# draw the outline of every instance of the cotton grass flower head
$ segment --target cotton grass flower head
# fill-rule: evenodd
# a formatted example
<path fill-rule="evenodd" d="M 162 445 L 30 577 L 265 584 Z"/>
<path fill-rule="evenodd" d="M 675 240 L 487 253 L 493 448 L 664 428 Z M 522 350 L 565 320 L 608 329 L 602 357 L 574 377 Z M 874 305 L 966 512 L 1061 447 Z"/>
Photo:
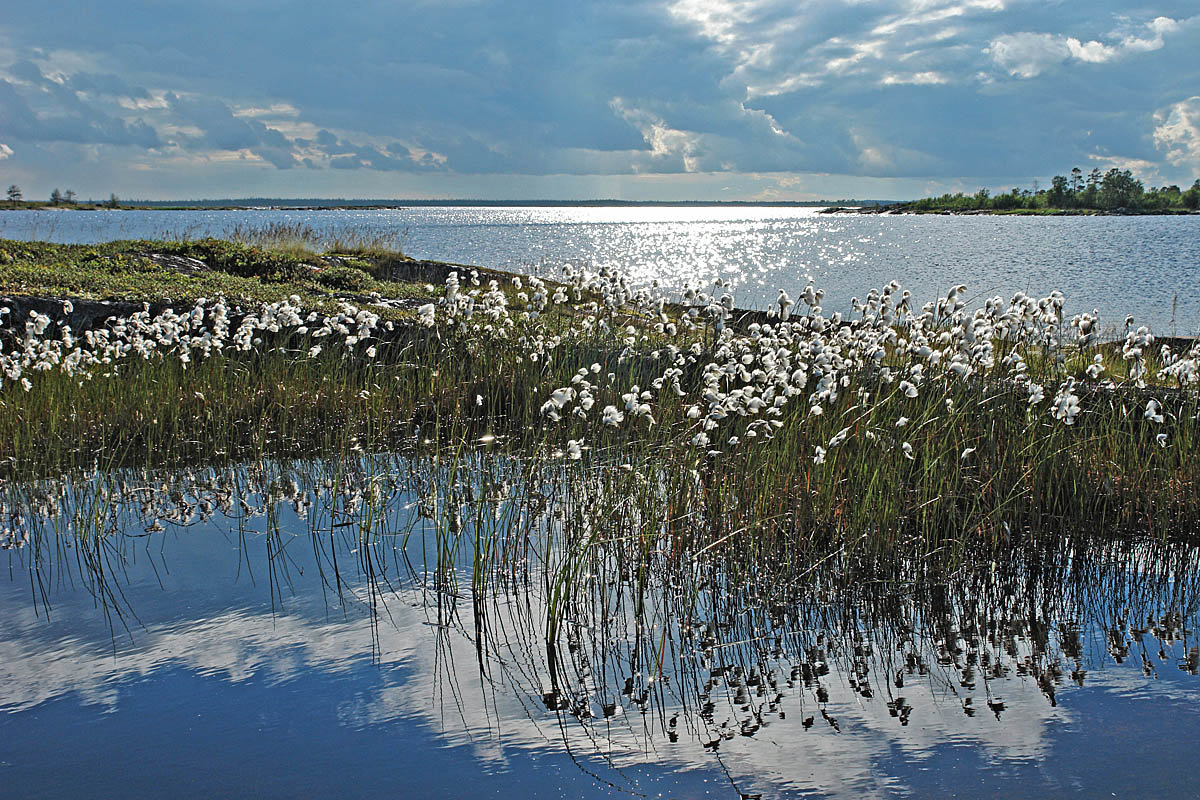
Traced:
<path fill-rule="evenodd" d="M 418 307 L 418 315 L 419 323 L 424 326 L 430 328 L 434 327 L 436 323 L 435 316 L 436 310 L 434 304 L 428 303 Z"/>
<path fill-rule="evenodd" d="M 614 405 L 607 405 L 602 412 L 602 423 L 607 426 L 616 427 L 620 425 L 624 419 L 624 414 L 619 411 Z"/>
<path fill-rule="evenodd" d="M 1073 391 L 1076 382 L 1073 378 L 1069 378 L 1061 386 L 1053 401 L 1052 410 L 1053 416 L 1067 425 L 1073 425 L 1080 411 L 1079 398 Z"/>

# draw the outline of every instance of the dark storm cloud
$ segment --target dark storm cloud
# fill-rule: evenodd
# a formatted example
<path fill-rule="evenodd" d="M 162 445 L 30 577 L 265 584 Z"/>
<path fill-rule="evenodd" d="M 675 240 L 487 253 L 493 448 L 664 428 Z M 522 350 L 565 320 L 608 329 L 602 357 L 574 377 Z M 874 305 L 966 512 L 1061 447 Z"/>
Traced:
<path fill-rule="evenodd" d="M 1173 110 L 1200 91 L 1200 64 L 1194 56 L 1200 34 L 1193 0 L 1166 0 L 1144 8 L 1109 0 L 1080 5 L 1019 0 L 865 0 L 851 4 L 829 0 L 622 0 L 565 4 L 548 0 L 249 4 L 232 0 L 198 0 L 184 5 L 125 0 L 101 8 L 84 0 L 62 0 L 52 14 L 35 3 L 8 9 L 10 41 L 30 43 L 4 71 L 15 83 L 0 89 L 0 133 L 11 139 L 156 145 L 166 138 L 185 151 L 249 150 L 274 165 L 398 171 L 444 170 L 459 174 L 587 174 L 715 172 L 825 172 L 866 176 L 943 177 L 1050 173 L 1098 158 L 1126 158 L 1166 166 L 1163 127 Z M 1190 124 L 1171 124 L 1172 152 L 1188 170 Z M 286 120 L 244 111 L 274 104 L 295 110 Z M 113 97 L 149 102 L 166 98 L 157 116 L 135 104 L 116 107 Z"/>

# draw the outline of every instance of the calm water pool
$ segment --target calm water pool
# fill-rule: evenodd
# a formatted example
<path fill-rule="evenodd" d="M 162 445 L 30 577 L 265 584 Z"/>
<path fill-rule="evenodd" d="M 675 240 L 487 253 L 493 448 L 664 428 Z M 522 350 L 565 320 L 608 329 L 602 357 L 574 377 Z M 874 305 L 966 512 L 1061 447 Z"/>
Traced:
<path fill-rule="evenodd" d="M 553 495 L 503 485 L 506 466 L 483 457 L 459 465 L 453 475 L 428 458 L 398 457 L 344 470 L 335 486 L 329 464 L 303 462 L 115 476 L 109 481 L 2 488 L 6 527 L 0 584 L 0 797 L 254 796 L 717 797 L 1024 797 L 1192 794 L 1200 715 L 1196 550 L 1138 541 L 1028 553 L 935 580 L 896 580 L 870 587 L 840 586 L 836 573 L 785 591 L 778 583 L 724 583 L 720 562 L 657 572 L 639 593 L 619 563 L 585 574 L 559 629 L 548 629 L 554 582 L 569 549 Z M 78 521 L 100 484 L 112 490 L 105 535 L 80 535 Z M 472 563 L 481 549 L 503 555 L 482 583 L 473 580 Z M 440 501 L 463 513 L 456 532 L 432 508 Z"/>

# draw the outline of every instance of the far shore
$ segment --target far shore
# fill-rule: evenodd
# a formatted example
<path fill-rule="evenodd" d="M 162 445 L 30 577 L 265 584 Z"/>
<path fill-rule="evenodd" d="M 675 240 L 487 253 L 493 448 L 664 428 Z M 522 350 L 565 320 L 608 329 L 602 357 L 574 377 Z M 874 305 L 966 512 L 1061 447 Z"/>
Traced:
<path fill-rule="evenodd" d="M 1108 209 L 1060 208 L 1017 209 L 974 209 L 964 210 L 907 208 L 902 206 L 831 206 L 818 213 L 828 214 L 862 214 L 968 216 L 1162 216 L 1187 216 L 1200 215 L 1200 211 L 1185 209 L 1130 209 L 1124 208 Z"/>
<path fill-rule="evenodd" d="M 246 198 L 209 201 L 150 201 L 75 203 L 28 202 L 0 203 L 0 210 L 14 211 L 47 210 L 101 211 L 116 210 L 203 210 L 207 211 L 236 210 L 396 210 L 421 207 L 598 207 L 689 207 L 696 208 L 719 207 L 815 208 L 875 206 L 883 207 L 896 201 L 824 200 L 818 201 L 699 201 L 686 200 L 670 201 L 597 199 L 589 200 L 485 200 L 467 198 L 440 200 L 418 199 L 384 200 L 297 199 L 277 198 Z"/>

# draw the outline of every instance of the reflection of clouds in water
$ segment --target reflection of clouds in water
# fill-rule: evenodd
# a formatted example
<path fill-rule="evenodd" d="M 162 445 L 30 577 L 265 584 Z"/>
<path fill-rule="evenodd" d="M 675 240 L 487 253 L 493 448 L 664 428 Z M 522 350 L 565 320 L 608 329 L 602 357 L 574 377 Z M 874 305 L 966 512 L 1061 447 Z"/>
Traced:
<path fill-rule="evenodd" d="M 4 634 L 0 640 L 0 711 L 17 712 L 74 691 L 86 701 L 118 710 L 119 684 L 152 676 L 156 671 L 180 665 L 198 674 L 234 683 L 265 677 L 272 683 L 291 680 L 304 671 L 315 670 L 328 673 L 347 673 L 371 658 L 370 637 L 362 620 L 334 623 L 319 623 L 293 616 L 233 611 L 169 628 L 135 633 L 136 646 L 120 647 L 115 657 L 108 643 L 71 638 L 55 639 L 40 638 L 26 626 L 18 626 L 18 632 Z M 393 649 L 389 660 L 400 664 L 406 656 L 405 650 Z"/>
<path fill-rule="evenodd" d="M 534 753 L 578 753 L 608 761 L 605 774 L 619 784 L 636 765 L 651 763 L 676 771 L 713 769 L 717 758 L 702 746 L 728 732 L 717 747 L 722 764 L 740 782 L 781 792 L 819 790 L 840 795 L 885 796 L 905 789 L 887 762 L 899 760 L 918 769 L 937 767 L 946 748 L 967 747 L 985 764 L 1037 763 L 1050 757 L 1058 730 L 1088 724 L 1087 709 L 1068 701 L 1075 688 L 1059 684 L 1060 707 L 1052 707 L 1032 676 L 992 679 L 990 689 L 1007 703 L 1000 722 L 988 711 L 982 677 L 973 691 L 976 716 L 963 714 L 958 672 L 931 664 L 929 676 L 909 675 L 902 690 L 888 687 L 888 678 L 905 657 L 878 641 L 870 673 L 874 695 L 867 700 L 852 691 L 845 655 L 829 659 L 835 670 L 823 679 L 832 696 L 824 711 L 838 721 L 839 734 L 825 720 L 811 688 L 784 689 L 783 716 L 765 711 L 753 736 L 740 736 L 740 725 L 754 717 L 731 703 L 724 683 L 711 694 L 716 706 L 710 726 L 672 701 L 644 715 L 624 696 L 625 711 L 605 721 L 595 686 L 588 682 L 595 718 L 586 724 L 547 712 L 542 702 L 547 670 L 543 651 L 546 606 L 536 591 L 518 605 L 503 597 L 486 603 L 491 642 L 512 641 L 490 651 L 480 674 L 474 610 L 468 598 L 459 598 L 450 616 L 454 627 L 441 626 L 420 592 L 409 587 L 387 597 L 375 630 L 361 603 L 342 605 L 322 592 L 315 570 L 291 576 L 294 590 L 273 615 L 266 587 L 235 586 L 243 594 L 229 595 L 221 583 L 249 556 L 214 531 L 188 533 L 172 542 L 176 585 L 159 586 L 150 561 L 130 562 L 121 580 L 145 629 L 131 625 L 133 642 L 119 636 L 115 655 L 103 617 L 83 588 L 56 588 L 51 624 L 29 602 L 28 588 L 15 581 L 0 586 L 7 624 L 0 632 L 0 709 L 13 714 L 68 694 L 111 713 L 120 713 L 123 695 L 139 692 L 136 682 L 154 680 L 155 674 L 178 667 L 228 683 L 284 684 L 317 675 L 340 681 L 366 679 L 353 698 L 340 700 L 336 716 L 345 728 L 362 729 L 415 720 L 437 734 L 439 745 L 462 745 L 495 770 Z M 1146 679 L 1136 667 L 1125 666 L 1089 672 L 1090 692 L 1143 703 L 1200 696 L 1189 682 Z M 913 710 L 906 728 L 889 712 L 888 701 L 901 693 Z M 679 711 L 679 741 L 669 742 L 663 726 Z M 1014 658 L 1029 656 L 1031 642 L 1019 636 Z M 361 599 L 370 594 L 361 580 L 345 589 Z M 670 691 L 695 696 L 679 684 L 685 673 L 675 672 Z M 611 681 L 627 668 L 624 661 L 605 673 Z M 251 537 L 252 553 L 266 555 L 262 542 Z M 1176 669 L 1170 658 L 1159 670 Z M 663 608 L 648 615 L 661 620 Z"/>
<path fill-rule="evenodd" d="M 672 743 L 662 734 L 662 717 L 632 708 L 607 721 L 598 719 L 585 726 L 569 718 L 562 724 L 541 705 L 541 687 L 529 665 L 514 663 L 520 652 L 503 653 L 488 662 L 488 677 L 480 676 L 473 638 L 474 620 L 469 602 L 457 604 L 457 629 L 439 628 L 412 591 L 390 600 L 378 630 L 379 664 L 374 666 L 369 621 L 358 614 L 329 621 L 318 607 L 296 605 L 286 614 L 230 610 L 197 620 L 183 620 L 135 634 L 136 644 L 113 651 L 102 641 L 44 637 L 45 623 L 6 592 L 13 623 L 0 640 L 0 707 L 12 714 L 69 693 L 118 713 L 124 685 L 176 665 L 235 684 L 254 678 L 283 683 L 314 672 L 347 677 L 363 669 L 373 672 L 370 688 L 338 709 L 343 725 L 357 728 L 387 724 L 398 719 L 420 719 L 448 744 L 470 745 L 475 755 L 497 768 L 522 751 L 562 751 L 564 738 L 574 753 L 605 752 L 615 772 L 649 760 L 677 770 L 711 767 L 714 758 L 700 744 L 713 734 L 688 731 L 682 719 L 680 741 Z M 721 742 L 719 754 L 734 777 L 781 790 L 818 787 L 833 794 L 881 796 L 898 790 L 897 779 L 876 765 L 896 755 L 911 762 L 929 759 L 942 744 L 981 747 L 991 761 L 1037 761 L 1049 755 L 1051 727 L 1085 721 L 1068 703 L 1052 709 L 1032 678 L 1011 677 L 993 682 L 993 689 L 1008 701 L 1000 722 L 983 705 L 972 719 L 942 681 L 911 679 L 902 690 L 914 710 L 906 728 L 888 713 L 886 691 L 865 700 L 848 691 L 834 672 L 827 681 L 835 694 L 825 709 L 839 722 L 841 734 L 830 730 L 811 694 L 798 687 L 784 699 L 785 720 L 766 713 L 767 723 L 752 737 L 734 736 Z M 1117 696 L 1197 697 L 1191 686 L 1145 679 L 1138 670 L 1123 667 L 1091 672 L 1088 685 Z M 526 624 L 522 620 L 491 618 L 489 624 L 515 630 Z M 714 721 L 739 718 L 722 698 Z M 504 614 L 505 605 L 497 604 L 488 614 Z M 806 731 L 802 722 L 814 715 L 815 725 Z"/>

